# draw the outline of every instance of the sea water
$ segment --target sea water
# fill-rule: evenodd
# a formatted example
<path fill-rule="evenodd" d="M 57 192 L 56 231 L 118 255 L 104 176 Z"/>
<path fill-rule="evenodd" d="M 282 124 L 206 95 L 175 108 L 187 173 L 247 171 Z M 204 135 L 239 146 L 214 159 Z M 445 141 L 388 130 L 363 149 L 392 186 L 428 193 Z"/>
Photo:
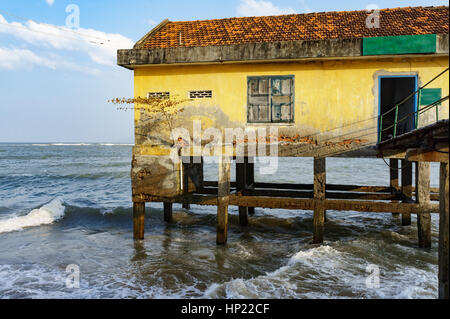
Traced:
<path fill-rule="evenodd" d="M 132 238 L 132 213 L 130 171 L 132 144 L 89 144 L 39 143 L 35 144 L 0 144 L 0 298 L 437 298 L 437 277 L 438 215 L 432 218 L 432 250 L 418 249 L 416 220 L 413 214 L 411 226 L 401 226 L 400 218 L 390 214 L 328 211 L 324 246 L 311 245 L 313 216 L 311 211 L 297 211 L 257 209 L 248 227 L 239 227 L 237 207 L 230 207 L 228 245 L 221 247 L 215 245 L 216 208 L 193 206 L 189 211 L 174 204 L 174 223 L 164 224 L 162 204 L 156 203 L 147 206 L 144 241 L 135 242 Z M 389 169 L 381 159 L 355 159 L 327 158 L 327 182 L 333 184 L 348 184 L 389 186 Z M 256 180 L 262 182 L 313 183 L 313 160 L 308 158 L 280 158 L 277 175 L 261 175 L 256 164 Z M 209 164 L 205 168 L 206 180 L 217 179 L 217 165 Z M 431 187 L 438 187 L 439 166 L 431 164 Z M 66 284 L 74 266 L 79 272 L 79 286 Z M 374 286 L 370 280 L 375 274 L 378 278 Z"/>

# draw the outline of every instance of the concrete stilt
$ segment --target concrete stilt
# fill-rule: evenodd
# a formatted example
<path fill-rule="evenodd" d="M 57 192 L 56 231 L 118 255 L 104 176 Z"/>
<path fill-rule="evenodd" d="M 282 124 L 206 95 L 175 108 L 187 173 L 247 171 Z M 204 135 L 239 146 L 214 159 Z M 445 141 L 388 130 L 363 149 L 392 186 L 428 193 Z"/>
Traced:
<path fill-rule="evenodd" d="M 227 242 L 228 224 L 228 212 L 230 189 L 230 165 L 231 159 L 226 156 L 220 158 L 219 165 L 218 197 L 217 200 L 217 239 L 216 241 L 218 245 L 222 245 Z"/>
<path fill-rule="evenodd" d="M 441 163 L 440 170 L 440 210 L 439 233 L 439 299 L 449 299 L 449 162 L 446 163 Z"/>
<path fill-rule="evenodd" d="M 416 168 L 417 173 L 416 192 L 417 196 L 416 199 L 417 203 L 425 205 L 429 204 L 430 200 L 430 163 L 426 162 L 418 162 Z M 431 216 L 429 212 L 425 212 L 417 214 L 418 239 L 420 248 L 431 248 Z"/>

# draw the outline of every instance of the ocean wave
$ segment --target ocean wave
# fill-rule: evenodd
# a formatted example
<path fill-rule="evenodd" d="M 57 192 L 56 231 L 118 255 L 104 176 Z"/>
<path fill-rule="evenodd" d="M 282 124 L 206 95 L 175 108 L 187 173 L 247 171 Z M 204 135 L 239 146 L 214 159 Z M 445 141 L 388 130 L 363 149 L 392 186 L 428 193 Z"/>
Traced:
<path fill-rule="evenodd" d="M 276 270 L 253 278 L 238 278 L 222 283 L 214 283 L 205 290 L 204 298 L 244 299 L 251 298 L 265 299 L 314 298 L 331 298 L 335 299 L 344 298 L 368 298 L 372 299 L 385 298 L 403 299 L 422 298 L 436 298 L 438 293 L 434 282 L 437 275 L 435 269 L 420 269 L 421 267 L 397 265 L 392 269 L 380 263 L 380 288 L 371 288 L 367 286 L 368 273 L 366 268 L 369 264 L 365 258 L 348 252 L 337 243 L 336 247 L 325 245 L 300 251 L 291 257 L 287 263 Z"/>
<path fill-rule="evenodd" d="M 45 205 L 37 209 L 32 210 L 31 212 L 24 216 L 16 216 L 8 218 L 9 219 L 0 220 L 0 234 L 14 231 L 18 231 L 28 227 L 33 227 L 50 224 L 64 217 L 65 208 L 62 201 L 58 198 Z"/>
<path fill-rule="evenodd" d="M 90 146 L 94 144 L 84 143 L 45 143 L 39 144 L 35 143 L 37 144 L 30 144 L 33 146 L 37 146 L 41 147 L 48 146 Z"/>
<path fill-rule="evenodd" d="M 186 295 L 200 294 L 199 290 L 189 285 L 181 285 L 173 290 L 167 290 L 161 281 L 155 280 L 155 284 L 150 286 L 136 275 L 124 276 L 121 274 L 110 273 L 108 268 L 94 276 L 82 273 L 80 277 L 79 288 L 73 289 L 66 286 L 68 275 L 65 264 L 59 264 L 52 267 L 46 264 L 0 264 L 0 280 L 3 284 L 0 287 L 0 298 L 29 299 L 133 299 L 181 299 L 186 297 Z"/>
<path fill-rule="evenodd" d="M 267 273 L 263 275 L 248 279 L 239 278 L 220 284 L 214 283 L 205 290 L 204 298 L 211 298 L 252 299 L 256 298 L 260 299 L 303 298 L 312 298 L 311 293 L 316 293 L 309 285 L 310 281 L 317 282 L 317 272 L 323 271 L 328 272 L 326 268 L 334 268 L 336 260 L 342 259 L 342 253 L 330 246 L 320 246 L 299 252 L 290 258 L 287 264 L 272 272 Z M 315 296 L 317 298 L 326 298 L 332 297 L 322 292 Z M 322 269 L 318 266 L 322 265 Z"/>

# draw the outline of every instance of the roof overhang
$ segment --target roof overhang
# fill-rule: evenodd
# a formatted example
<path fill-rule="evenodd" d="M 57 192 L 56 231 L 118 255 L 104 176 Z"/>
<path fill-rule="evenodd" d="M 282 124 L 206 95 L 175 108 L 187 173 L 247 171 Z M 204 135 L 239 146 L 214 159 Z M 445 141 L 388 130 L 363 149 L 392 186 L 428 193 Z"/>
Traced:
<path fill-rule="evenodd" d="M 141 49 L 119 50 L 117 53 L 118 65 L 131 69 L 142 66 L 155 65 L 227 63 L 252 62 L 269 62 L 301 60 L 331 59 L 344 58 L 370 58 L 370 56 L 364 56 L 363 49 L 363 39 L 330 39 L 326 40 L 314 40 L 296 41 L 253 43 L 218 46 L 192 47 L 184 47 L 149 49 Z M 436 35 L 436 51 L 428 55 L 448 55 L 449 51 L 449 34 Z M 383 55 L 372 56 L 378 58 L 383 57 Z"/>

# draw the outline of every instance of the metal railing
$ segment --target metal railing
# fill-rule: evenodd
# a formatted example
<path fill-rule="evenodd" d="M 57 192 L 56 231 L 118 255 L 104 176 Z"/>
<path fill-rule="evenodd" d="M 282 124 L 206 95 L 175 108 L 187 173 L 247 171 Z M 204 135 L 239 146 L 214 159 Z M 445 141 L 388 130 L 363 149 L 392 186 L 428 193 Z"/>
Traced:
<path fill-rule="evenodd" d="M 393 138 L 397 137 L 398 129 L 398 125 L 406 120 L 408 120 L 411 116 L 415 116 L 414 129 L 418 129 L 419 115 L 435 107 L 436 107 L 436 122 L 439 121 L 439 110 L 438 106 L 443 102 L 450 98 L 447 96 L 440 99 L 420 109 L 420 101 L 422 90 L 438 78 L 450 70 L 448 68 L 436 76 L 431 80 L 417 90 L 409 95 L 398 103 L 395 104 L 395 106 L 383 114 L 379 118 L 379 134 L 378 143 L 382 142 L 383 138 L 383 133 L 393 128 Z M 418 106 L 416 111 L 408 114 L 399 120 L 399 107 L 412 98 L 417 95 L 418 96 L 417 103 Z M 394 124 L 391 125 L 383 129 L 383 117 L 385 117 L 395 110 L 394 119 Z"/>

